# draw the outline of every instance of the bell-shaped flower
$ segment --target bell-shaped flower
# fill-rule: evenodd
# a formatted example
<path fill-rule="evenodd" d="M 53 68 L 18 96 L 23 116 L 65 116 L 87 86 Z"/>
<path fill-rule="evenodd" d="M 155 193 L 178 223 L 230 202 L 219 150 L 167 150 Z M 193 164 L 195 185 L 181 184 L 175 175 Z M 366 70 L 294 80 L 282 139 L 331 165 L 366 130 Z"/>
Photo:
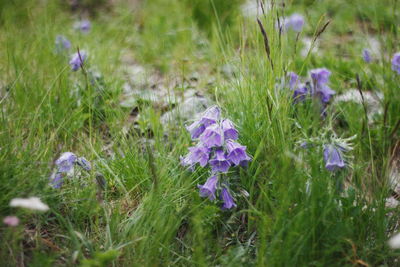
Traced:
<path fill-rule="evenodd" d="M 345 167 L 345 163 L 342 157 L 342 151 L 334 145 L 330 144 L 331 145 L 325 145 L 324 148 L 324 152 L 323 150 L 325 165 L 326 169 L 332 172 L 340 168 L 344 168 Z"/>
<path fill-rule="evenodd" d="M 231 194 L 230 194 L 228 189 L 224 187 L 221 192 L 221 198 L 223 202 L 222 210 L 223 209 L 230 209 L 234 207 L 236 207 L 236 205 L 233 198 Z"/>
<path fill-rule="evenodd" d="M 396 52 L 398 53 L 395 53 L 392 59 L 392 70 L 398 72 L 396 73 L 400 75 L 400 52 Z"/>
<path fill-rule="evenodd" d="M 76 71 L 83 66 L 84 63 L 87 57 L 87 53 L 86 52 L 82 50 L 82 51 L 76 53 L 72 55 L 71 59 L 69 62 L 69 63 L 71 67 L 72 71 Z"/>
<path fill-rule="evenodd" d="M 74 153 L 70 152 L 65 152 L 57 159 L 55 163 L 58 168 L 58 172 L 65 173 L 69 172 L 73 167 L 77 159 L 77 157 Z"/>
<path fill-rule="evenodd" d="M 249 158 L 246 152 L 246 146 L 243 146 L 236 142 L 232 140 L 227 140 L 226 142 L 227 156 L 226 158 L 234 165 L 237 166 L 243 161 L 248 159 Z"/>
<path fill-rule="evenodd" d="M 205 167 L 207 164 L 209 159 L 210 149 L 199 144 L 198 146 L 192 147 L 189 148 L 188 161 L 191 164 L 199 163 L 201 167 Z"/>
<path fill-rule="evenodd" d="M 310 75 L 313 80 L 313 82 L 317 84 L 317 85 L 321 85 L 327 83 L 331 74 L 331 73 L 328 69 L 324 68 L 318 68 L 310 71 Z"/>
<path fill-rule="evenodd" d="M 221 149 L 217 149 L 215 152 L 214 157 L 209 161 L 210 167 L 211 165 L 212 172 L 227 172 L 229 169 L 231 165 L 231 164 L 227 158 L 226 159 L 225 152 Z"/>
<path fill-rule="evenodd" d="M 321 102 L 325 104 L 329 102 L 331 98 L 336 92 L 329 87 L 330 86 L 324 85 L 320 85 L 315 92 L 315 94 L 319 96 L 321 100 Z"/>
<path fill-rule="evenodd" d="M 208 126 L 200 137 L 200 141 L 207 147 L 209 148 L 222 146 L 224 141 L 224 136 L 223 132 L 221 128 L 218 124 L 213 124 L 209 126 Z"/>
<path fill-rule="evenodd" d="M 205 125 L 200 122 L 202 121 L 195 121 L 190 125 L 185 128 L 189 131 L 190 135 L 191 133 L 191 138 L 193 139 L 197 139 L 204 131 L 206 129 Z"/>
<path fill-rule="evenodd" d="M 213 107 L 208 108 L 203 114 L 200 120 L 200 123 L 207 127 L 218 122 L 220 118 L 221 111 L 219 107 L 215 106 L 211 106 Z"/>
<path fill-rule="evenodd" d="M 200 191 L 200 196 L 203 197 L 208 197 L 211 201 L 215 200 L 215 192 L 217 188 L 218 179 L 217 175 L 215 175 L 210 177 L 209 177 L 204 185 L 198 185 L 198 187 Z"/>
<path fill-rule="evenodd" d="M 238 131 L 236 130 L 232 121 L 228 119 L 224 119 L 221 124 L 223 132 L 224 132 L 224 138 L 227 139 L 231 139 L 235 140 L 238 139 Z"/>
<path fill-rule="evenodd" d="M 367 49 L 363 49 L 362 54 L 363 58 L 366 63 L 370 63 L 372 61 L 372 57 L 370 51 Z"/>

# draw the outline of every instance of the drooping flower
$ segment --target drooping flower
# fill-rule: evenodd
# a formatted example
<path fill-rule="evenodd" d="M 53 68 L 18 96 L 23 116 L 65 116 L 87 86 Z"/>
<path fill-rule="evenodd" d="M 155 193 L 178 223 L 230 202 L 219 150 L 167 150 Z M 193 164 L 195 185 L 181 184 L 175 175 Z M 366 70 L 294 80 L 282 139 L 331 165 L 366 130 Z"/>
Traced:
<path fill-rule="evenodd" d="M 193 139 L 197 139 L 204 131 L 206 128 L 204 124 L 203 124 L 199 121 L 195 121 L 190 125 L 185 128 L 189 131 L 190 135 L 191 133 L 191 138 Z"/>
<path fill-rule="evenodd" d="M 288 73 L 289 79 L 289 87 L 291 90 L 295 90 L 295 88 L 296 88 L 299 81 L 299 77 L 296 73 L 292 72 L 290 72 Z"/>
<path fill-rule="evenodd" d="M 229 190 L 228 189 L 224 187 L 221 192 L 221 199 L 223 200 L 223 204 L 222 208 L 225 209 L 230 209 L 234 207 L 236 207 L 236 205 L 233 198 L 229 192 Z"/>
<path fill-rule="evenodd" d="M 313 81 L 313 89 L 312 93 L 320 97 L 322 103 L 327 104 L 330 100 L 331 98 L 336 92 L 330 88 L 327 84 L 329 82 L 329 78 L 331 74 L 331 72 L 325 68 L 319 68 L 310 71 L 310 75 Z"/>
<path fill-rule="evenodd" d="M 328 69 L 324 68 L 318 68 L 310 71 L 310 75 L 313 80 L 314 83 L 318 85 L 322 85 L 327 83 L 331 74 L 331 73 Z"/>
<path fill-rule="evenodd" d="M 319 96 L 321 100 L 324 104 L 329 103 L 329 102 L 331 98 L 336 92 L 329 87 L 330 86 L 324 85 L 320 85 L 322 86 L 317 87 L 317 89 L 315 93 Z"/>
<path fill-rule="evenodd" d="M 237 166 L 243 161 L 248 160 L 249 157 L 248 156 L 246 152 L 246 146 L 243 146 L 236 142 L 231 140 L 227 140 L 226 142 L 226 146 L 228 154 L 226 158 L 234 165 Z"/>
<path fill-rule="evenodd" d="M 304 18 L 302 15 L 295 13 L 288 18 L 288 27 L 292 29 L 293 31 L 297 32 L 301 32 L 304 25 Z"/>
<path fill-rule="evenodd" d="M 12 207 L 19 207 L 28 209 L 32 210 L 43 211 L 47 211 L 49 208 L 46 204 L 41 201 L 40 198 L 36 197 L 31 197 L 29 198 L 15 198 L 11 200 L 10 205 Z"/>
<path fill-rule="evenodd" d="M 76 71 L 83 66 L 84 63 L 87 57 L 87 53 L 86 52 L 82 50 L 82 51 L 76 53 L 71 56 L 71 61 L 70 59 L 69 63 L 71 67 L 72 71 Z"/>
<path fill-rule="evenodd" d="M 400 76 L 400 52 L 396 52 L 398 53 L 395 53 L 392 59 L 392 70 L 396 71 L 398 75 L 399 74 Z"/>
<path fill-rule="evenodd" d="M 19 218 L 15 216 L 6 216 L 5 218 L 4 216 L 3 223 L 5 224 L 12 227 L 18 226 L 20 221 L 19 222 Z"/>
<path fill-rule="evenodd" d="M 56 43 L 56 48 L 57 52 L 60 52 L 64 50 L 69 50 L 71 47 L 71 43 L 65 36 L 61 35 L 57 35 L 56 38 L 55 45 Z"/>
<path fill-rule="evenodd" d="M 217 175 L 215 175 L 210 177 L 209 177 L 204 185 L 198 185 L 198 187 L 200 190 L 200 196 L 203 197 L 208 197 L 211 201 L 215 200 L 215 192 L 217 188 L 218 179 Z"/>
<path fill-rule="evenodd" d="M 372 61 L 372 57 L 370 51 L 367 49 L 363 49 L 362 54 L 363 58 L 366 63 L 370 63 Z"/>
<path fill-rule="evenodd" d="M 81 20 L 83 21 L 78 21 L 74 24 L 74 28 L 77 30 L 79 30 L 83 33 L 87 33 L 89 32 L 91 28 L 91 24 L 89 20 Z"/>
<path fill-rule="evenodd" d="M 222 146 L 224 141 L 224 134 L 221 128 L 218 124 L 211 124 L 213 125 L 208 126 L 200 137 L 200 141 L 207 147 L 209 148 Z"/>
<path fill-rule="evenodd" d="M 326 169 L 332 172 L 340 168 L 344 168 L 345 164 L 341 154 L 342 153 L 341 149 L 331 144 L 329 145 L 325 145 L 324 148 L 324 153 L 323 151 L 325 164 Z"/>
<path fill-rule="evenodd" d="M 64 152 L 56 161 L 55 163 L 58 168 L 58 171 L 64 173 L 69 172 L 73 167 L 77 159 L 77 157 L 74 153 L 70 152 Z"/>
<path fill-rule="evenodd" d="M 89 171 L 91 170 L 91 163 L 88 161 L 83 157 L 79 157 L 76 162 L 79 166 L 81 166 L 84 170 Z"/>
<path fill-rule="evenodd" d="M 202 116 L 200 122 L 206 127 L 210 126 L 210 125 L 214 124 L 220 119 L 220 115 L 221 111 L 219 107 L 215 106 L 214 106 L 207 109 Z"/>
<path fill-rule="evenodd" d="M 288 77 L 289 75 L 289 87 L 293 92 L 293 98 L 295 101 L 296 102 L 305 100 L 305 98 L 308 92 L 308 89 L 306 85 L 300 82 L 299 76 L 295 73 L 293 72 L 289 72 Z"/>
<path fill-rule="evenodd" d="M 199 163 L 201 167 L 205 167 L 207 164 L 209 159 L 210 149 L 199 144 L 200 145 L 198 145 L 194 147 L 190 147 L 189 150 L 190 151 L 188 155 L 187 154 L 188 160 L 187 162 L 191 164 L 190 165 L 194 164 Z"/>
<path fill-rule="evenodd" d="M 224 138 L 227 139 L 231 139 L 235 140 L 238 139 L 238 131 L 236 130 L 232 121 L 228 119 L 224 119 L 221 124 L 223 132 L 224 132 Z"/>
<path fill-rule="evenodd" d="M 50 178 L 50 184 L 53 188 L 57 188 L 56 189 L 61 187 L 63 183 L 63 173 L 59 172 L 57 172 L 53 174 Z"/>
<path fill-rule="evenodd" d="M 220 172 L 224 173 L 228 171 L 231 165 L 228 159 L 226 158 L 225 153 L 222 149 L 217 149 L 214 156 L 209 162 L 210 165 L 212 169 L 212 172 Z"/>

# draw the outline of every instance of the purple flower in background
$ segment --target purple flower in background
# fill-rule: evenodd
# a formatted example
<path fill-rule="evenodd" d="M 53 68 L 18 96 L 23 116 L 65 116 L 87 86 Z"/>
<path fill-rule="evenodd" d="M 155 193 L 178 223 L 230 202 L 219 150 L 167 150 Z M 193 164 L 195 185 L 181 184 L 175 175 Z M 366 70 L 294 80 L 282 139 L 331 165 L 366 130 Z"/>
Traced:
<path fill-rule="evenodd" d="M 288 73 L 289 79 L 289 88 L 292 90 L 294 90 L 297 86 L 299 80 L 299 76 L 295 73 L 294 72 L 290 72 Z"/>
<path fill-rule="evenodd" d="M 65 36 L 61 35 L 57 35 L 56 38 L 55 45 L 56 43 L 56 48 L 57 52 L 60 52 L 64 50 L 69 50 L 71 47 L 71 43 Z"/>
<path fill-rule="evenodd" d="M 396 52 L 398 53 L 395 53 L 392 59 L 392 70 L 396 71 L 398 75 L 399 74 L 400 76 L 400 52 Z"/>
<path fill-rule="evenodd" d="M 65 152 L 57 159 L 55 163 L 58 168 L 58 171 L 64 173 L 69 172 L 73 167 L 77 159 L 77 157 L 74 153 L 70 152 Z"/>
<path fill-rule="evenodd" d="M 236 207 L 236 205 L 233 198 L 229 192 L 227 188 L 224 187 L 222 190 L 221 195 L 222 201 L 223 199 L 223 204 L 222 208 L 225 209 L 230 209 L 234 207 Z"/>
<path fill-rule="evenodd" d="M 290 25 L 286 26 L 290 28 L 294 31 L 297 32 L 301 32 L 304 24 L 304 18 L 302 15 L 295 13 L 288 18 L 288 22 L 286 22 Z"/>
<path fill-rule="evenodd" d="M 221 112 L 219 107 L 215 106 L 208 108 L 203 114 L 201 118 L 200 123 L 207 127 L 211 125 L 216 123 L 220 118 L 220 114 Z"/>
<path fill-rule="evenodd" d="M 227 172 L 229 169 L 231 164 L 225 156 L 225 152 L 221 149 L 217 149 L 214 156 L 209 162 L 210 165 L 212 169 L 212 172 Z"/>
<path fill-rule="evenodd" d="M 363 58 L 366 63 L 370 63 L 372 61 L 372 57 L 370 51 L 367 49 L 363 49 L 362 54 Z"/>
<path fill-rule="evenodd" d="M 215 200 L 215 192 L 217 188 L 218 178 L 215 174 L 214 176 L 209 177 L 204 185 L 198 185 L 198 187 L 200 190 L 200 196 L 203 197 L 208 197 L 211 201 Z"/>
<path fill-rule="evenodd" d="M 87 55 L 85 51 L 81 51 L 72 55 L 71 59 L 69 62 L 69 63 L 71 67 L 72 71 L 77 71 L 81 66 L 82 68 L 83 64 L 87 57 Z"/>
<path fill-rule="evenodd" d="M 317 85 L 322 85 L 328 82 L 330 77 L 331 73 L 328 69 L 324 68 L 317 68 L 319 69 L 314 69 L 310 71 L 311 78 L 312 78 L 314 83 Z"/>
<path fill-rule="evenodd" d="M 226 145 L 227 150 L 228 154 L 226 158 L 232 163 L 237 166 L 243 161 L 248 160 L 249 157 L 248 156 L 246 152 L 246 147 L 241 145 L 240 144 L 236 142 L 231 140 L 227 140 Z"/>
<path fill-rule="evenodd" d="M 91 28 L 91 24 L 89 20 L 81 20 L 83 21 L 79 21 L 74 24 L 74 28 L 78 30 L 79 30 L 84 33 L 88 33 L 89 32 Z"/>
<path fill-rule="evenodd" d="M 206 127 L 199 121 L 195 121 L 190 125 L 185 128 L 189 131 L 190 135 L 191 133 L 191 138 L 193 139 L 197 139 L 204 131 Z"/>
<path fill-rule="evenodd" d="M 197 163 L 199 163 L 201 167 L 205 167 L 207 164 L 209 159 L 210 149 L 206 147 L 200 146 L 202 145 L 197 145 L 197 146 L 189 148 L 189 154 L 187 155 L 189 164 L 191 165 Z"/>
<path fill-rule="evenodd" d="M 224 141 L 224 136 L 223 132 L 221 128 L 218 124 L 212 124 L 205 129 L 204 133 L 200 136 L 200 140 L 205 146 L 209 148 L 222 146 Z"/>
<path fill-rule="evenodd" d="M 318 87 L 315 93 L 320 96 L 321 101 L 325 104 L 329 102 L 331 98 L 336 92 L 329 87 L 330 86 L 324 85 L 320 85 L 322 86 Z"/>
<path fill-rule="evenodd" d="M 299 76 L 295 73 L 293 72 L 289 72 L 288 77 L 289 75 L 289 88 L 294 91 L 293 94 L 293 98 L 295 101 L 295 102 L 299 101 L 303 101 L 307 95 L 308 89 L 306 85 L 301 83 L 300 82 Z"/>
<path fill-rule="evenodd" d="M 340 168 L 346 167 L 345 166 L 345 164 L 342 158 L 340 147 L 339 149 L 333 145 L 325 145 L 324 148 L 324 160 L 326 164 L 325 166 L 327 170 L 331 171 L 332 172 Z"/>
<path fill-rule="evenodd" d="M 232 121 L 228 119 L 224 119 L 221 124 L 222 125 L 222 129 L 224 133 L 224 138 L 227 139 L 231 139 L 235 140 L 238 139 L 238 131 L 236 130 Z"/>
<path fill-rule="evenodd" d="M 83 157 L 79 157 L 76 162 L 77 164 L 87 171 L 90 171 L 91 169 L 91 163 L 88 161 Z"/>

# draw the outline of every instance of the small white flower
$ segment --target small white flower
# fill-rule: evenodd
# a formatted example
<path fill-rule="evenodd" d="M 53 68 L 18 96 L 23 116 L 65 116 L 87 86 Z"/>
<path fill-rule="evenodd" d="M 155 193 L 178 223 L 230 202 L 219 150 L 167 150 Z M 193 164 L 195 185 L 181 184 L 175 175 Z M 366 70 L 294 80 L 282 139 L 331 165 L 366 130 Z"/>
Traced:
<path fill-rule="evenodd" d="M 48 205 L 44 204 L 38 197 L 30 197 L 30 198 L 23 199 L 25 198 L 15 198 L 11 200 L 10 205 L 12 207 L 20 207 L 28 209 L 42 211 L 46 211 L 49 209 Z"/>
<path fill-rule="evenodd" d="M 396 249 L 400 248 L 400 233 L 397 233 L 397 234 L 391 237 L 388 242 L 389 246 L 393 249 Z"/>

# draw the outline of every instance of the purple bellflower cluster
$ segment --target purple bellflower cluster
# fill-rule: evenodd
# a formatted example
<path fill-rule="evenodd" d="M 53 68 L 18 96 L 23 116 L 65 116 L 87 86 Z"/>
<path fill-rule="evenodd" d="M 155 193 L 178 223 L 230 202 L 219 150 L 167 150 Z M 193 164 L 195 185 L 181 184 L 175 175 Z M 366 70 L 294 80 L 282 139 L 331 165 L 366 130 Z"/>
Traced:
<path fill-rule="evenodd" d="M 396 72 L 400 75 L 400 52 L 398 52 L 394 54 L 392 60 L 392 70 Z"/>
<path fill-rule="evenodd" d="M 295 13 L 286 18 L 281 19 L 280 24 L 282 25 L 277 25 L 277 28 L 280 28 L 282 32 L 287 32 L 288 30 L 292 30 L 295 32 L 301 32 L 305 22 L 303 16 L 299 14 Z"/>
<path fill-rule="evenodd" d="M 336 92 L 328 86 L 329 79 L 331 72 L 325 68 L 320 68 L 316 69 L 310 70 L 311 82 L 307 83 L 301 83 L 298 75 L 293 72 L 289 72 L 289 87 L 293 92 L 293 97 L 295 102 L 304 101 L 308 95 L 313 96 L 319 98 L 321 102 L 324 107 L 330 102 L 331 98 Z"/>
<path fill-rule="evenodd" d="M 84 170 L 89 171 L 91 170 L 91 165 L 89 161 L 88 161 L 83 157 L 77 157 L 74 153 L 70 152 L 64 152 L 55 162 L 55 166 L 56 164 L 57 169 L 56 173 L 50 178 L 50 185 L 54 188 L 60 188 L 62 185 L 64 176 L 73 171 L 75 165 L 77 165 L 84 169 Z"/>
<path fill-rule="evenodd" d="M 72 71 L 76 71 L 83 66 L 84 63 L 87 58 L 87 54 L 86 52 L 82 50 L 82 51 L 76 53 L 72 55 L 70 60 L 69 62 Z"/>
<path fill-rule="evenodd" d="M 211 171 L 211 175 L 203 185 L 198 185 L 201 197 L 207 197 L 213 202 L 216 198 L 216 192 L 220 191 L 219 196 L 223 202 L 222 209 L 230 209 L 236 206 L 227 183 L 221 181 L 222 174 L 227 173 L 231 167 L 238 166 L 246 166 L 251 159 L 246 152 L 246 147 L 241 145 L 237 141 L 239 135 L 232 121 L 221 118 L 221 112 L 219 107 L 213 106 L 205 111 L 202 115 L 200 119 L 196 121 L 187 127 L 192 139 L 198 142 L 195 146 L 189 148 L 189 152 L 186 156 L 181 158 L 181 164 L 193 170 L 197 163 L 202 167 L 210 167 Z"/>
<path fill-rule="evenodd" d="M 338 146 L 332 145 L 334 144 L 328 144 L 330 145 L 325 145 L 324 148 L 323 152 L 325 164 L 325 168 L 330 171 L 333 172 L 337 170 L 345 167 L 345 162 L 344 162 L 342 153 L 344 149 Z"/>

